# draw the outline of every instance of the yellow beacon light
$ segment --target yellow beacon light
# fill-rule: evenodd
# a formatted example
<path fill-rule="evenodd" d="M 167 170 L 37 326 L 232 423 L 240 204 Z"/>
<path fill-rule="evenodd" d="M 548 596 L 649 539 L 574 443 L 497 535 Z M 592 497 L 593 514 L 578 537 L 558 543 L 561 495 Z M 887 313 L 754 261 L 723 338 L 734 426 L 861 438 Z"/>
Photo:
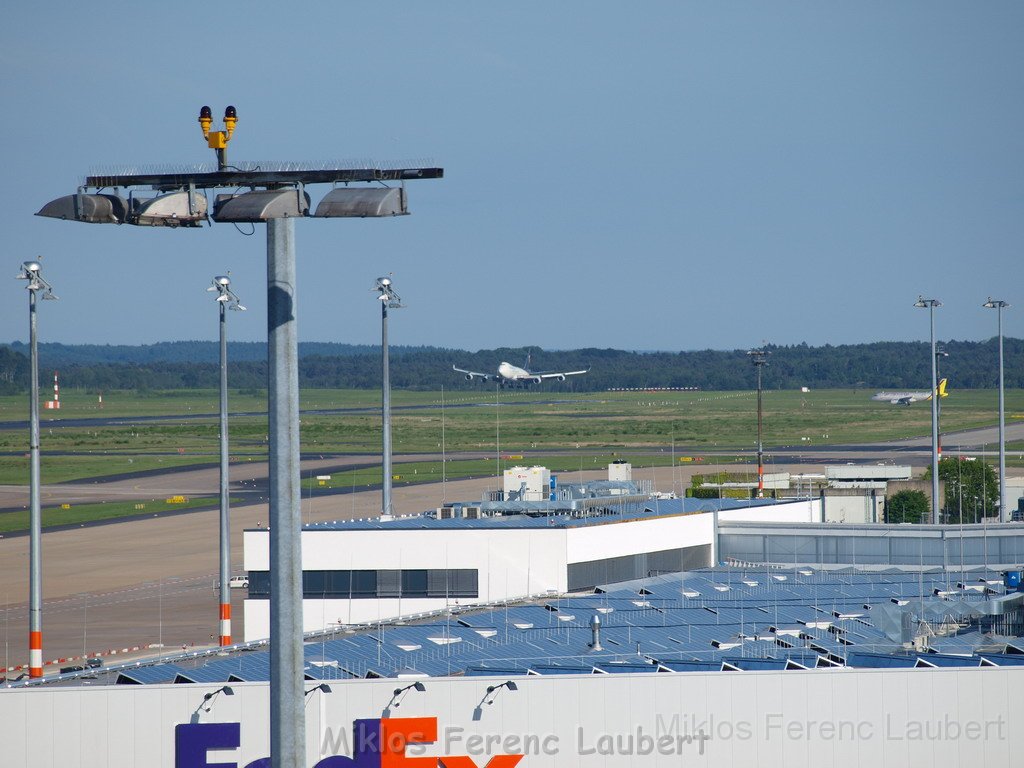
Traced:
<path fill-rule="evenodd" d="M 228 106 L 225 111 L 224 116 L 225 131 L 210 131 L 213 121 L 211 108 L 207 106 L 202 106 L 198 119 L 209 148 L 213 149 L 217 152 L 219 170 L 225 170 L 227 166 L 226 159 L 226 149 L 237 123 L 237 112 L 235 106 Z"/>
<path fill-rule="evenodd" d="M 224 120 L 227 136 L 227 140 L 230 140 L 232 134 L 235 128 L 237 121 L 237 114 L 235 106 L 228 106 L 225 111 Z"/>
<path fill-rule="evenodd" d="M 198 120 L 201 126 L 204 138 L 208 139 L 211 126 L 212 126 L 212 112 L 210 106 L 203 106 L 200 111 L 200 114 Z"/>

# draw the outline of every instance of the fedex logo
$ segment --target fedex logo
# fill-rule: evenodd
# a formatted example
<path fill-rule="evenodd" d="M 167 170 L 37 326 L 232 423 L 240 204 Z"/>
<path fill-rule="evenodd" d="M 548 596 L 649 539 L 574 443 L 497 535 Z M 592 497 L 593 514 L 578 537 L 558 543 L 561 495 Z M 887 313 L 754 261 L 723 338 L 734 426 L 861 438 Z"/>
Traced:
<path fill-rule="evenodd" d="M 414 757 L 406 755 L 406 746 L 413 744 L 425 744 L 437 741 L 437 717 L 417 718 L 388 718 L 355 720 L 353 726 L 353 757 L 335 755 L 326 757 L 317 762 L 313 768 L 512 768 L 522 760 L 523 754 L 494 755 L 484 766 L 479 767 L 471 757 L 464 755 Z M 241 723 L 186 723 L 175 726 L 175 768 L 240 768 L 237 763 L 209 762 L 208 751 L 237 749 L 240 745 Z M 261 758 L 247 764 L 243 768 L 270 768 L 270 758 Z"/>

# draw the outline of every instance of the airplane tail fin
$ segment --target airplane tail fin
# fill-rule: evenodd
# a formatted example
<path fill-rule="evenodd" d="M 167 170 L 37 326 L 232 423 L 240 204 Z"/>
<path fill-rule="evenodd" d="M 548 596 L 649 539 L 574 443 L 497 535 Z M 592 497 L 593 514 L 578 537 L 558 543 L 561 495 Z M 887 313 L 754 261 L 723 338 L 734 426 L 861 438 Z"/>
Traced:
<path fill-rule="evenodd" d="M 941 399 L 948 396 L 947 387 L 947 379 L 943 377 L 940 381 L 937 388 L 938 395 Z"/>

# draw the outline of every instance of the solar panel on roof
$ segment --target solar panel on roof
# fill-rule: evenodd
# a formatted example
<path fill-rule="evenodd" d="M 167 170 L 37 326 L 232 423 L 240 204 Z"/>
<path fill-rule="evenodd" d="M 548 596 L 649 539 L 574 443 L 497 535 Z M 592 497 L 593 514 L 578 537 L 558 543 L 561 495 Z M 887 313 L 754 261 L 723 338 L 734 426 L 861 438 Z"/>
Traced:
<path fill-rule="evenodd" d="M 143 666 L 133 669 L 120 670 L 117 675 L 116 684 L 159 684 L 173 682 L 178 673 L 183 670 L 175 664 L 157 664 L 159 665 Z"/>

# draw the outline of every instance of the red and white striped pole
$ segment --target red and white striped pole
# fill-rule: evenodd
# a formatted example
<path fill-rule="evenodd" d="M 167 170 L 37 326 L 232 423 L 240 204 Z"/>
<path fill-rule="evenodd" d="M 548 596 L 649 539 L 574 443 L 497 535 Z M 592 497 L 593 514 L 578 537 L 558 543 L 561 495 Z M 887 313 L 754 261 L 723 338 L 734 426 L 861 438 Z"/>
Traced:
<path fill-rule="evenodd" d="M 229 646 L 232 644 L 231 629 L 231 603 L 220 603 L 220 631 L 219 642 L 220 646 Z"/>
<path fill-rule="evenodd" d="M 46 409 L 60 409 L 58 376 L 58 372 L 54 371 L 54 399 L 46 402 Z"/>

